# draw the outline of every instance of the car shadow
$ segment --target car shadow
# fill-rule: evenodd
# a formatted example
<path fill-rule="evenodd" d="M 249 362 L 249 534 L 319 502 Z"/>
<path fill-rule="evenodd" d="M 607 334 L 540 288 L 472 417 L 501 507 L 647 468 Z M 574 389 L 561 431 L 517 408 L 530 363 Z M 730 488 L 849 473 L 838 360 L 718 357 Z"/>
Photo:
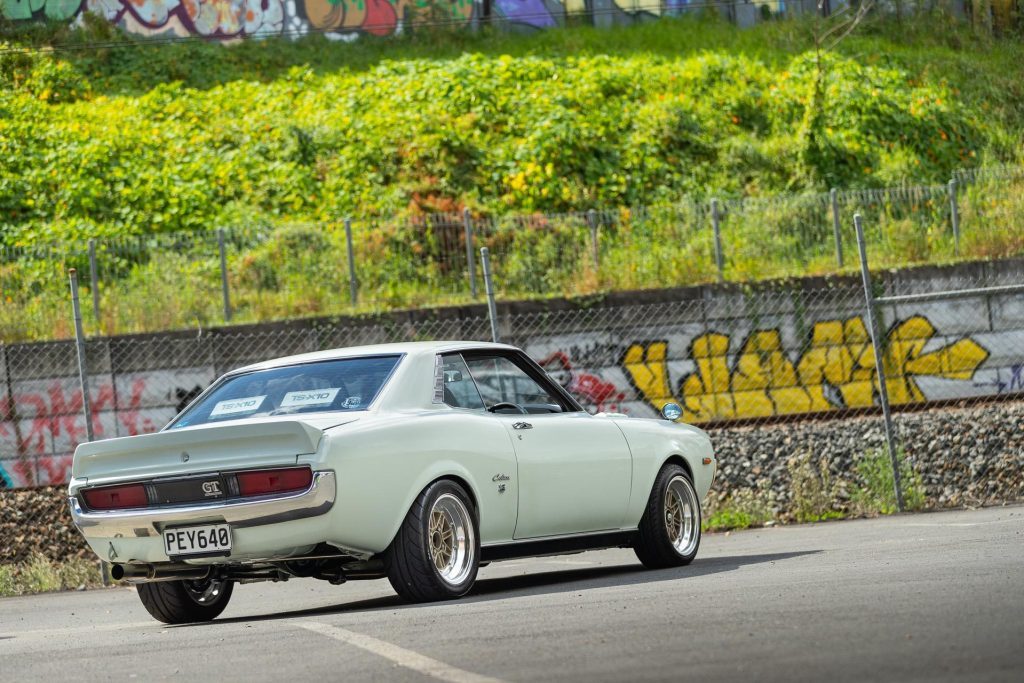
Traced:
<path fill-rule="evenodd" d="M 469 604 L 599 588 L 638 585 L 704 576 L 736 570 L 745 566 L 770 563 L 821 553 L 822 549 L 768 554 L 699 558 L 690 566 L 658 570 L 648 570 L 637 564 L 587 567 L 536 572 L 522 575 L 479 579 L 471 592 L 458 602 Z M 314 608 L 239 617 L 223 618 L 210 622 L 172 626 L 174 628 L 292 619 L 326 615 L 404 609 L 422 609 L 426 605 L 407 602 L 395 595 Z"/>

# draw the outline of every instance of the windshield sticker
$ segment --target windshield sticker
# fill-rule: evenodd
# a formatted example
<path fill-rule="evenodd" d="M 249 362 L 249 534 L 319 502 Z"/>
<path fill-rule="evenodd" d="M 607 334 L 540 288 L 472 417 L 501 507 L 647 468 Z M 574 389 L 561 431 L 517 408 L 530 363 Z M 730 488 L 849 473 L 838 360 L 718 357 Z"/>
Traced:
<path fill-rule="evenodd" d="M 216 417 L 220 416 L 254 411 L 260 407 L 267 395 L 249 397 L 225 400 L 218 402 L 210 413 L 210 417 Z"/>
<path fill-rule="evenodd" d="M 280 404 L 280 408 L 327 405 L 332 404 L 341 388 L 329 388 L 327 389 L 315 389 L 304 391 L 287 392 Z"/>

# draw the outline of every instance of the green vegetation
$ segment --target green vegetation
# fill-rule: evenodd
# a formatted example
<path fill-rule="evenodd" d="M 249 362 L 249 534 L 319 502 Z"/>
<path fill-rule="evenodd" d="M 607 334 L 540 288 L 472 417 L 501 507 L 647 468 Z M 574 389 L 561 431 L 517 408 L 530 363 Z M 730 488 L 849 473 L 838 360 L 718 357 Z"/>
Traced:
<path fill-rule="evenodd" d="M 479 228 L 478 245 L 491 247 L 503 297 L 543 296 L 696 283 L 716 277 L 706 202 L 711 195 L 789 198 L 722 208 L 726 277 L 741 280 L 832 271 L 831 220 L 824 198 L 793 195 L 839 188 L 878 188 L 900 183 L 942 184 L 955 169 L 1021 161 L 1024 85 L 1018 77 L 1024 44 L 975 36 L 969 29 L 924 18 L 898 27 L 883 21 L 867 25 L 817 65 L 808 22 L 770 22 L 745 32 L 710 19 L 655 22 L 611 31 L 577 28 L 524 36 L 447 32 L 339 45 L 319 38 L 256 41 L 229 48 L 201 42 L 119 48 L 0 53 L 0 246 L 32 248 L 56 242 L 60 250 L 17 252 L 0 261 L 0 337 L 9 340 L 67 335 L 64 266 L 85 267 L 83 239 L 100 238 L 102 317 L 86 321 L 90 332 L 127 332 L 219 323 L 219 277 L 213 228 L 245 228 L 230 236 L 229 265 L 237 322 L 468 301 L 460 218 L 430 219 L 431 214 L 471 211 Z M 940 193 L 844 199 L 846 223 L 856 209 L 865 213 L 878 266 L 953 259 L 946 198 Z M 962 198 L 964 225 L 959 257 L 996 258 L 1024 252 L 1024 176 L 985 178 L 967 186 Z M 33 28 L 17 44 L 71 43 L 120 39 L 106 23 L 90 21 L 84 30 Z M 348 306 L 342 217 L 352 215 L 362 305 Z M 512 220 L 511 215 L 600 209 L 599 265 L 593 263 L 586 215 Z M 816 78 L 825 83 L 822 115 L 806 116 Z M 184 231 L 201 237 L 188 241 L 170 235 Z"/>
<path fill-rule="evenodd" d="M 855 468 L 859 481 L 851 497 L 851 501 L 856 512 L 860 514 L 891 514 L 897 511 L 892 466 L 889 457 L 885 449 L 877 449 L 869 452 L 856 462 Z M 898 448 L 897 452 L 905 510 L 910 511 L 920 510 L 925 507 L 926 501 L 923 482 L 919 474 L 913 470 L 902 448 Z"/>
<path fill-rule="evenodd" d="M 721 531 L 762 526 L 775 518 L 773 510 L 776 506 L 776 502 L 766 480 L 761 487 L 755 488 L 738 488 L 720 499 L 712 492 L 705 501 L 705 515 L 702 526 L 705 531 Z"/>
<path fill-rule="evenodd" d="M 837 499 L 836 490 L 827 462 L 824 458 L 820 459 L 815 466 L 809 453 L 794 457 L 786 462 L 791 481 L 791 515 L 796 522 L 800 523 L 821 521 L 841 518 L 845 516 L 841 510 L 833 509 Z"/>
<path fill-rule="evenodd" d="M 66 590 L 78 590 L 102 586 L 100 571 L 96 561 L 79 558 L 72 558 L 57 563 L 41 555 L 35 555 L 22 565 L 0 565 L 0 598 L 26 594 Z"/>

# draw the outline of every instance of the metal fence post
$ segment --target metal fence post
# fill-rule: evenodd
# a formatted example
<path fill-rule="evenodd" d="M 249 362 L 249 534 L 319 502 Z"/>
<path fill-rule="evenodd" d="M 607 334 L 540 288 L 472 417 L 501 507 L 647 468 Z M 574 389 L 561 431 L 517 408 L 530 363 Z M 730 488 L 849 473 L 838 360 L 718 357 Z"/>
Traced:
<path fill-rule="evenodd" d="M 357 305 L 358 297 L 358 285 L 356 276 L 356 272 L 353 243 L 351 223 L 351 219 L 347 217 L 344 220 L 344 227 L 345 233 L 349 275 L 350 293 L 350 301 L 353 306 Z"/>
<path fill-rule="evenodd" d="M 950 214 L 952 231 L 954 243 L 954 255 L 958 257 L 959 253 L 960 232 L 959 217 L 957 195 L 957 182 L 955 178 L 949 181 L 948 186 L 948 190 L 950 205 Z"/>
<path fill-rule="evenodd" d="M 217 233 L 220 264 L 223 305 L 223 313 L 225 322 L 230 322 L 232 315 L 232 311 L 230 302 L 229 285 L 226 260 L 226 252 L 225 235 L 223 229 L 218 229 Z"/>
<path fill-rule="evenodd" d="M 85 351 L 85 343 L 80 306 L 78 282 L 76 269 L 72 268 L 68 270 L 69 274 L 75 330 L 79 375 L 87 439 L 90 442 L 94 440 L 91 405 L 89 393 L 87 367 Z"/>
<path fill-rule="evenodd" d="M 830 200 L 833 224 L 835 250 L 838 267 L 841 269 L 844 265 L 843 251 L 841 233 L 841 225 L 838 201 L 837 190 L 833 187 L 830 191 Z"/>
<path fill-rule="evenodd" d="M 487 247 L 482 247 L 480 250 L 482 265 L 482 271 L 484 280 L 488 309 L 488 313 L 492 334 L 492 341 L 499 342 L 496 305 L 490 264 L 489 251 Z"/>
<path fill-rule="evenodd" d="M 98 273 L 96 251 L 96 240 L 91 238 L 88 242 L 88 254 L 90 270 L 90 281 L 91 293 L 94 317 L 98 325 L 100 318 L 98 283 Z"/>
<path fill-rule="evenodd" d="M 869 329 L 871 335 L 875 358 L 876 371 L 879 385 L 879 396 L 883 413 L 888 451 L 893 472 L 894 486 L 897 508 L 900 512 L 904 512 L 904 502 L 898 458 L 895 442 L 894 428 L 890 410 L 882 347 L 874 309 L 875 305 L 872 289 L 861 216 L 856 213 L 854 220 L 864 288 Z"/>
<path fill-rule="evenodd" d="M 592 209 L 587 212 L 587 220 L 591 235 L 591 246 L 593 263 L 595 270 L 599 269 L 599 236 L 598 232 L 599 228 L 596 211 Z"/>
<path fill-rule="evenodd" d="M 476 299 L 478 294 L 477 287 L 475 267 L 474 248 L 474 239 L 472 219 L 469 208 L 464 208 L 463 213 L 463 219 L 465 234 L 466 249 L 468 273 L 471 295 L 472 299 Z"/>
<path fill-rule="evenodd" d="M 714 241 L 715 260 L 719 283 L 724 281 L 724 263 L 721 238 L 719 208 L 718 200 L 714 198 L 711 201 L 711 212 Z"/>

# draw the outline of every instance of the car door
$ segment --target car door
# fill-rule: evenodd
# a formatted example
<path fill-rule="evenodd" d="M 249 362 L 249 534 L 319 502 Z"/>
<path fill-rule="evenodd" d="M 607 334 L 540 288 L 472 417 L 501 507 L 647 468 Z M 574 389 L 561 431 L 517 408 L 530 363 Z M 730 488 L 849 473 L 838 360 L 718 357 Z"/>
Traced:
<path fill-rule="evenodd" d="M 620 528 L 625 516 L 631 485 L 631 458 L 625 438 L 614 422 L 592 417 L 555 386 L 539 367 L 518 353 L 489 351 L 463 354 L 489 413 L 500 403 L 512 404 L 530 411 L 524 414 L 512 408 L 499 408 L 492 417 L 502 422 L 512 438 L 518 465 L 518 512 L 514 539 L 526 539 Z"/>

